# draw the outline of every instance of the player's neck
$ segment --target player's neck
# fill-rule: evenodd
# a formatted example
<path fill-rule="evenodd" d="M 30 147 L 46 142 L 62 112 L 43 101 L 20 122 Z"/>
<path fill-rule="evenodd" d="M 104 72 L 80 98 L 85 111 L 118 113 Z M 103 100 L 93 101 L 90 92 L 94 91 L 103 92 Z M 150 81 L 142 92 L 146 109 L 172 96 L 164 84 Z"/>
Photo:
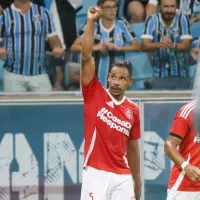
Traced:
<path fill-rule="evenodd" d="M 111 96 L 117 101 L 119 102 L 123 100 L 122 99 L 124 98 L 124 95 L 114 95 L 110 92 L 109 88 L 108 91 L 110 95 Z"/>
<path fill-rule="evenodd" d="M 113 25 L 115 20 L 110 20 L 102 17 L 101 20 L 103 27 L 107 28 L 105 29 L 110 29 Z"/>
<path fill-rule="evenodd" d="M 24 13 L 25 13 L 30 9 L 31 5 L 30 1 L 28 0 L 16 0 L 14 1 L 14 5 L 18 10 L 19 8 L 21 12 Z"/>
<path fill-rule="evenodd" d="M 114 96 L 112 95 L 115 100 L 119 102 L 122 101 L 123 97 L 124 96 Z"/>

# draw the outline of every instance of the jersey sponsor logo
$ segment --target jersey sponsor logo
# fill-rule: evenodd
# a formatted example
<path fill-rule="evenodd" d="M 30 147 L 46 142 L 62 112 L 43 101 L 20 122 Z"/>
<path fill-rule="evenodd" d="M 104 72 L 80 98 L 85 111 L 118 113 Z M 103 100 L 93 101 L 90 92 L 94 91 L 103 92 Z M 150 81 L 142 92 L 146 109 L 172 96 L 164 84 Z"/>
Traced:
<path fill-rule="evenodd" d="M 100 41 L 102 37 L 100 34 L 96 34 L 95 37 L 95 39 Z"/>
<path fill-rule="evenodd" d="M 125 116 L 129 119 L 133 119 L 133 113 L 131 109 L 127 108 L 124 112 Z"/>
<path fill-rule="evenodd" d="M 75 184 L 82 182 L 82 169 L 84 157 L 83 152 L 84 146 L 84 142 L 82 142 L 81 147 L 77 150 L 68 132 L 52 132 L 40 133 L 43 142 L 41 152 L 43 156 L 37 156 L 39 152 L 34 150 L 38 149 L 31 146 L 37 144 L 30 142 L 27 136 L 29 134 L 20 133 L 4 133 L 0 143 L 0 200 L 8 200 L 12 199 L 12 192 L 15 192 L 15 199 L 37 200 L 41 199 L 42 200 L 64 200 L 65 196 L 64 191 L 66 178 L 64 173 L 67 173 L 69 177 L 67 178 L 70 183 Z M 44 188 L 44 192 L 39 194 L 39 188 Z M 39 130 L 34 130 L 38 133 Z M 54 196 L 59 193 L 58 195 Z"/>
<path fill-rule="evenodd" d="M 200 133 L 198 132 L 194 138 L 194 142 L 196 143 L 200 143 Z"/>
<path fill-rule="evenodd" d="M 41 16 L 36 16 L 31 19 L 35 22 L 38 21 L 42 21 L 43 20 Z"/>
<path fill-rule="evenodd" d="M 111 102 L 106 102 L 107 105 L 113 108 L 114 108 L 114 104 L 111 100 Z"/>
<path fill-rule="evenodd" d="M 115 36 L 115 40 L 118 41 L 122 41 L 121 35 L 120 34 L 116 34 Z"/>
<path fill-rule="evenodd" d="M 175 27 L 172 29 L 172 34 L 175 38 L 175 36 L 179 36 L 180 34 L 180 29 Z"/>
<path fill-rule="evenodd" d="M 103 122 L 107 123 L 107 124 L 111 129 L 115 129 L 120 132 L 125 134 L 125 135 L 129 136 L 129 132 L 132 126 L 128 121 L 123 121 L 118 118 L 117 117 L 113 115 L 113 113 L 105 108 L 103 108 L 97 113 L 97 117 L 99 117 Z"/>

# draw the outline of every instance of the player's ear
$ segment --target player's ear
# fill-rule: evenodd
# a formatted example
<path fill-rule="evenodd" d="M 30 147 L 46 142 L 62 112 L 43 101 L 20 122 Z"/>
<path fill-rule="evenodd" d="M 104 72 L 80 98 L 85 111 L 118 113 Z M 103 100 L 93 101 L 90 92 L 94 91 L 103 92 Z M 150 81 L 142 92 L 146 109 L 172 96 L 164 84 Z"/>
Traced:
<path fill-rule="evenodd" d="M 108 74 L 108 82 L 110 82 L 110 78 L 111 74 L 109 72 Z"/>
<path fill-rule="evenodd" d="M 133 84 L 134 80 L 135 79 L 131 78 L 129 80 L 129 87 Z"/>

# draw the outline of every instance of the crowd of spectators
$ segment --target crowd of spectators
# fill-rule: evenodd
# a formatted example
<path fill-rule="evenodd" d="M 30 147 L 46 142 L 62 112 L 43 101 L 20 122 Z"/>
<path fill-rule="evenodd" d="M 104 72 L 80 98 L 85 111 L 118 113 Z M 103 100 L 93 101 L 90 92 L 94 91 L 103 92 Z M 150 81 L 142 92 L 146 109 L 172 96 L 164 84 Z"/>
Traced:
<path fill-rule="evenodd" d="M 135 86 L 129 89 L 143 90 L 147 89 L 162 90 L 187 90 L 193 88 L 193 81 L 195 74 L 199 52 L 200 22 L 200 0 L 194 0 L 97 0 L 96 4 L 102 7 L 103 13 L 95 26 L 93 54 L 96 61 L 96 74 L 104 87 L 108 86 L 107 78 L 109 71 L 110 64 L 116 59 L 126 59 L 132 62 L 133 68 L 133 79 L 135 79 Z M 80 89 L 80 69 L 81 61 L 80 54 L 88 6 L 94 5 L 94 1 L 86 0 L 1 0 L 0 9 L 0 90 L 7 92 L 22 92 L 29 91 L 38 92 L 61 91 L 72 91 Z"/>

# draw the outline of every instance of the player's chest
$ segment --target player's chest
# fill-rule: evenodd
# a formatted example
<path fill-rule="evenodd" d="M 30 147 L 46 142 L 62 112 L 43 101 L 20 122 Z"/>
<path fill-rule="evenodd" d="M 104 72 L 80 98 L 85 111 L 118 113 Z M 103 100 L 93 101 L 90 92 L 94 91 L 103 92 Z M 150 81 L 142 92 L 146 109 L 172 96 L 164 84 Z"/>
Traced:
<path fill-rule="evenodd" d="M 133 112 L 130 108 L 123 106 L 119 106 L 115 105 L 112 101 L 108 101 L 104 104 L 98 105 L 96 119 L 98 128 L 106 132 L 113 133 L 121 133 L 127 135 L 125 136 L 129 136 L 130 131 L 135 121 L 134 117 Z"/>

